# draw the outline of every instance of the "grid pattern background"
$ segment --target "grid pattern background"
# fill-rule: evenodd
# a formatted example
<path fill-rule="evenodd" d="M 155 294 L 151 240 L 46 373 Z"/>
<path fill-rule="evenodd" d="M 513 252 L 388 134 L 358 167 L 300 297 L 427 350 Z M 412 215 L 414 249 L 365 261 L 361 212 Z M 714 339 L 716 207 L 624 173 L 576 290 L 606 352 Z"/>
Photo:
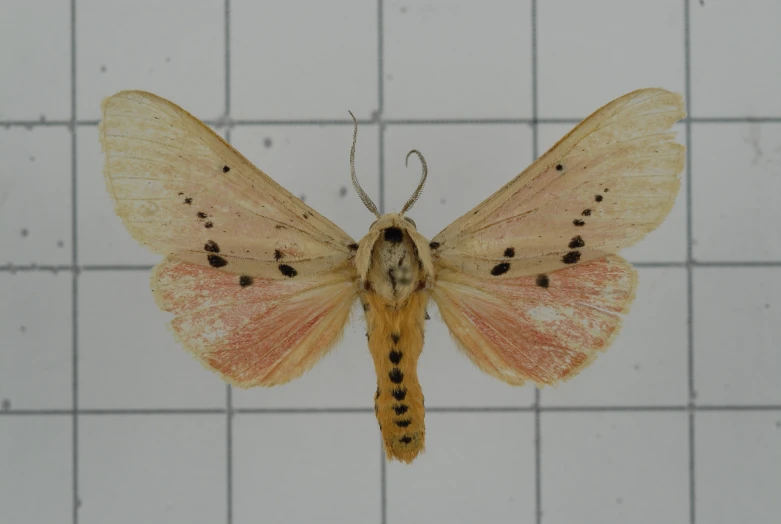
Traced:
<path fill-rule="evenodd" d="M 0 237 L 5 247 L 0 273 L 0 522 L 478 522 L 772 522 L 781 511 L 781 354 L 778 310 L 781 306 L 781 240 L 777 196 L 781 190 L 781 4 L 772 0 L 752 2 L 665 0 L 653 2 L 550 0 L 318 2 L 51 0 L 43 7 L 24 0 L 7 0 L 0 9 L 0 60 L 7 79 L 0 92 Z M 414 146 L 425 153 L 432 171 L 426 191 L 411 215 L 429 237 L 494 191 L 591 111 L 625 91 L 657 84 L 684 93 L 690 116 L 678 126 L 688 150 L 682 193 L 667 223 L 625 254 L 639 268 L 641 281 L 636 302 L 618 342 L 586 372 L 558 390 L 512 389 L 479 374 L 454 348 L 436 314 L 428 329 L 420 376 L 427 400 L 428 452 L 411 467 L 385 463 L 372 410 L 374 378 L 359 319 L 349 327 L 343 344 L 314 370 L 293 384 L 270 390 L 233 391 L 204 371 L 170 340 L 145 284 L 156 258 L 136 245 L 113 214 L 102 181 L 96 128 L 100 99 L 120 89 L 143 88 L 168 97 L 205 120 L 256 164 L 359 239 L 370 219 L 349 187 L 346 171 L 351 125 L 346 108 L 359 116 L 358 171 L 366 190 L 384 211 L 403 202 L 419 174 L 402 166 L 403 154 Z M 46 37 L 29 42 L 43 27 Z"/>

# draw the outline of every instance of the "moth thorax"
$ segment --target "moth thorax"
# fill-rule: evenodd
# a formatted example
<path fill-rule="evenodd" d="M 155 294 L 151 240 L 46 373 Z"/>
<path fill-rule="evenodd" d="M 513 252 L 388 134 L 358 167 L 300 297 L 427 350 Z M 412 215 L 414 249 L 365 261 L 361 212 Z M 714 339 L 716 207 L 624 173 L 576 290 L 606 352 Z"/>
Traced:
<path fill-rule="evenodd" d="M 395 227 L 388 227 L 381 234 L 373 248 L 371 264 L 368 274 L 368 279 L 371 289 L 387 301 L 398 305 L 404 302 L 413 292 L 419 288 L 419 283 L 423 277 L 422 264 L 419 258 L 416 246 L 408 234 L 402 229 Z"/>

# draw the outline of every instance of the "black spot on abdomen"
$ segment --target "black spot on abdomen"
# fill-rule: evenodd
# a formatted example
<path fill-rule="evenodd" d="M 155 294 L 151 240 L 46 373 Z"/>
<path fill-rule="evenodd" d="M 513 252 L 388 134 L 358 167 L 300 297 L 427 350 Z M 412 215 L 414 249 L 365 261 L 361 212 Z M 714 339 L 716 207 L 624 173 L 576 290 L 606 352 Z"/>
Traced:
<path fill-rule="evenodd" d="M 408 406 L 403 404 L 392 407 L 397 415 L 401 415 L 407 412 L 408 410 Z"/>
<path fill-rule="evenodd" d="M 403 380 L 404 376 L 402 372 L 402 371 L 397 368 L 393 368 L 389 373 L 389 378 L 392 382 L 396 384 L 400 384 Z"/>
<path fill-rule="evenodd" d="M 505 262 L 498 264 L 492 268 L 490 273 L 494 276 L 498 276 L 503 274 L 507 272 L 510 268 L 510 264 L 506 262 Z"/>
<path fill-rule="evenodd" d="M 401 443 L 408 444 L 412 442 L 412 438 L 408 436 L 403 436 L 405 437 L 401 437 L 399 440 Z"/>
<path fill-rule="evenodd" d="M 208 252 L 215 253 L 219 253 L 220 249 L 218 244 L 212 240 L 208 240 L 204 246 L 204 250 Z"/>
<path fill-rule="evenodd" d="M 404 420 L 399 420 L 395 421 L 395 424 L 399 427 L 405 428 L 409 426 L 412 422 L 411 419 L 406 419 Z"/>
<path fill-rule="evenodd" d="M 390 351 L 389 355 L 389 359 L 393 364 L 398 365 L 403 357 L 403 353 L 400 352 L 394 349 Z"/>
<path fill-rule="evenodd" d="M 392 396 L 398 401 L 402 401 L 405 399 L 407 390 L 405 389 L 407 388 L 395 388 L 392 392 Z"/>
<path fill-rule="evenodd" d="M 403 233 L 400 228 L 394 227 L 389 227 L 384 230 L 384 240 L 388 241 L 392 243 L 400 243 L 403 239 Z"/>

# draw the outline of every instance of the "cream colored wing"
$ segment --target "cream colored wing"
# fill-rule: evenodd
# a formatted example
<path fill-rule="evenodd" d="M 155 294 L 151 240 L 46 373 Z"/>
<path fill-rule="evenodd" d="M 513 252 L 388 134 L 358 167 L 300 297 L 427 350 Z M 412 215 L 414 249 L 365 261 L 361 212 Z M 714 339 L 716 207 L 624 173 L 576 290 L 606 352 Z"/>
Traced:
<path fill-rule="evenodd" d="M 240 275 L 270 279 L 292 279 L 327 273 L 338 268 L 349 267 L 357 245 L 346 233 L 287 191 L 258 169 L 200 121 L 176 105 L 152 94 L 139 91 L 124 91 L 104 100 L 100 136 L 106 159 L 104 173 L 108 190 L 115 203 L 115 209 L 133 237 L 156 252 L 196 264 Z"/>
<path fill-rule="evenodd" d="M 436 263 L 442 268 L 448 268 L 478 277 L 507 278 L 545 273 L 607 256 L 635 243 L 663 221 L 673 206 L 680 184 L 679 177 L 684 165 L 684 146 L 674 142 L 673 124 L 684 117 L 683 102 L 680 96 L 661 89 L 643 89 L 622 96 L 593 113 L 522 173 L 471 211 L 458 219 L 432 239 Z"/>

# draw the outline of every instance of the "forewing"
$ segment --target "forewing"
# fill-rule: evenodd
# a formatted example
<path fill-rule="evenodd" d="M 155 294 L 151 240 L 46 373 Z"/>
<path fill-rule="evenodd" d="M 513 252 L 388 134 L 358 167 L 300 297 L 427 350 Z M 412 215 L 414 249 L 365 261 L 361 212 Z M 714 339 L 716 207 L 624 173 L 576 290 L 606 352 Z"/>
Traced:
<path fill-rule="evenodd" d="M 517 276 L 503 279 L 479 278 L 447 269 L 440 273 L 432 295 L 454 339 L 476 365 L 485 372 L 510 384 L 520 385 L 529 379 L 539 385 L 553 384 L 572 377 L 593 361 L 599 351 L 605 349 L 618 333 L 621 323 L 621 315 L 627 313 L 634 295 L 636 275 L 630 264 L 618 255 L 604 258 L 558 271 L 549 275 Z"/>
<path fill-rule="evenodd" d="M 241 277 L 187 262 L 178 261 L 169 257 L 155 268 L 150 282 L 159 308 L 175 314 L 171 327 L 177 339 L 208 368 L 215 370 L 227 381 L 239 387 L 268 386 L 285 383 L 299 376 L 318 362 L 341 337 L 357 294 L 354 280 L 347 271 L 336 272 L 323 276 L 284 280 Z"/>
<path fill-rule="evenodd" d="M 354 242 L 346 233 L 291 194 L 258 169 L 200 121 L 173 103 L 146 92 L 124 91 L 104 100 L 100 136 L 106 158 L 104 173 L 108 190 L 115 203 L 115 209 L 132 236 L 158 253 L 228 272 L 264 278 L 282 279 L 320 274 L 348 265 Z"/>
<path fill-rule="evenodd" d="M 684 166 L 684 147 L 673 141 L 672 125 L 685 116 L 681 96 L 660 89 L 645 89 L 630 93 L 606 105 L 587 118 L 522 173 L 474 209 L 454 222 L 431 240 L 440 246 L 434 251 L 439 267 L 447 267 L 479 277 L 510 278 L 547 272 L 601 258 L 633 244 L 658 226 L 671 210 L 680 185 L 679 176 Z"/>

